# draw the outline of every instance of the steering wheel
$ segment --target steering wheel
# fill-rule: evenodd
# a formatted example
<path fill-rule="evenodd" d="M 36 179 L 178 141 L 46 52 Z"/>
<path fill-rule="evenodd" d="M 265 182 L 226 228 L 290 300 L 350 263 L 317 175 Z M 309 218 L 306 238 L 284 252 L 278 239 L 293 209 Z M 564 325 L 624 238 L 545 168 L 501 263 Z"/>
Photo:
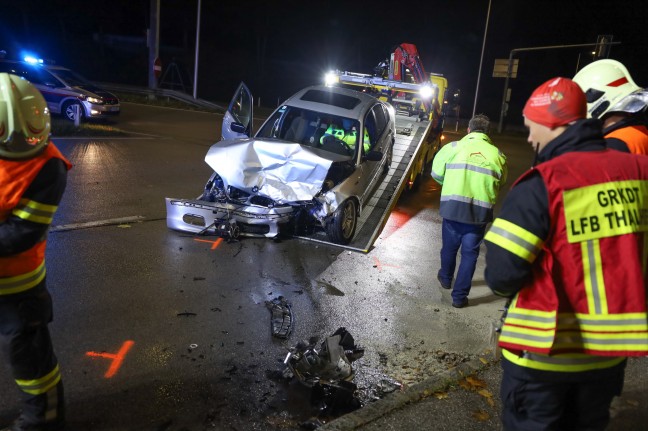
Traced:
<path fill-rule="evenodd" d="M 331 135 L 324 136 L 323 146 L 333 148 L 333 146 L 337 146 L 342 148 L 343 154 L 352 155 L 353 153 L 353 148 L 343 140 L 338 139 Z M 333 150 L 332 152 L 338 153 L 338 151 Z M 333 143 L 333 145 L 330 144 Z"/>

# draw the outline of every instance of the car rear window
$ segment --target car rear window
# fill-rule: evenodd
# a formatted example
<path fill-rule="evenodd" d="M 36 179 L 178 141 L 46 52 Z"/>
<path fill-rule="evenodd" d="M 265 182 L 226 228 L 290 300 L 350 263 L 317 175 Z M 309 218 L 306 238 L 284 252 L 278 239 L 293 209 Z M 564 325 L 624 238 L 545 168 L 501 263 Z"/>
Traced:
<path fill-rule="evenodd" d="M 320 90 L 308 90 L 301 98 L 301 100 L 331 105 L 340 108 L 351 110 L 361 103 L 360 99 L 351 96 Z"/>

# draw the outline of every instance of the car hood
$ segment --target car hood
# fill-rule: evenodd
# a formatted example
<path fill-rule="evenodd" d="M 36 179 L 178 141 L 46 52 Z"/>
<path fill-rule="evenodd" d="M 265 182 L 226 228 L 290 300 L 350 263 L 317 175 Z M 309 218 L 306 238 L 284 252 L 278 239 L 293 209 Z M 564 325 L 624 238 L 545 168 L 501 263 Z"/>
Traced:
<path fill-rule="evenodd" d="M 279 203 L 311 200 L 320 190 L 331 166 L 334 162 L 348 160 L 349 158 L 295 143 L 270 139 L 234 139 L 217 142 L 209 150 L 205 159 L 208 165 L 217 172 L 227 185 L 269 197 Z"/>
<path fill-rule="evenodd" d="M 87 96 L 95 97 L 99 96 L 105 100 L 114 99 L 118 99 L 115 95 L 101 88 L 91 85 L 84 85 L 82 86 L 78 86 L 72 87 L 83 93 Z"/>

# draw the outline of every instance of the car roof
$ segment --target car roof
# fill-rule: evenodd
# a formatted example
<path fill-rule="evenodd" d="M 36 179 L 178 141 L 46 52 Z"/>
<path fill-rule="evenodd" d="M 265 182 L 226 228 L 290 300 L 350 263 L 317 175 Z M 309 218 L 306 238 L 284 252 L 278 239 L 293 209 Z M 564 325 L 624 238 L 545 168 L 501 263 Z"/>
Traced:
<path fill-rule="evenodd" d="M 31 63 L 23 60 L 7 59 L 0 59 L 0 62 L 10 63 L 23 65 L 33 67 L 39 67 L 54 70 L 71 70 L 67 68 L 59 65 L 48 64 L 46 63 Z"/>
<path fill-rule="evenodd" d="M 359 118 L 363 117 L 365 112 L 379 100 L 370 95 L 357 91 L 340 87 L 330 87 L 322 85 L 317 85 L 304 88 L 296 93 L 284 102 L 284 105 L 289 105 L 304 109 L 321 112 L 329 114 L 355 118 Z"/>

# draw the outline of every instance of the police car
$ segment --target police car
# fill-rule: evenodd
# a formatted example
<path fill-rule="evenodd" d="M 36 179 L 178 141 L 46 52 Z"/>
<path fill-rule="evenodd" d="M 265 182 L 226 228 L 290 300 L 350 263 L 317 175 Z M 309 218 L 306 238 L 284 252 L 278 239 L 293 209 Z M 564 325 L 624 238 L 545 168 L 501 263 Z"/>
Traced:
<path fill-rule="evenodd" d="M 72 70 L 60 66 L 44 64 L 38 61 L 34 62 L 0 59 L 0 72 L 12 73 L 24 77 L 38 88 L 44 97 L 52 114 L 60 114 L 71 121 L 75 120 L 77 109 L 81 116 L 80 120 L 94 118 L 99 118 L 120 114 L 120 104 L 118 98 L 113 94 L 96 86 Z"/>

